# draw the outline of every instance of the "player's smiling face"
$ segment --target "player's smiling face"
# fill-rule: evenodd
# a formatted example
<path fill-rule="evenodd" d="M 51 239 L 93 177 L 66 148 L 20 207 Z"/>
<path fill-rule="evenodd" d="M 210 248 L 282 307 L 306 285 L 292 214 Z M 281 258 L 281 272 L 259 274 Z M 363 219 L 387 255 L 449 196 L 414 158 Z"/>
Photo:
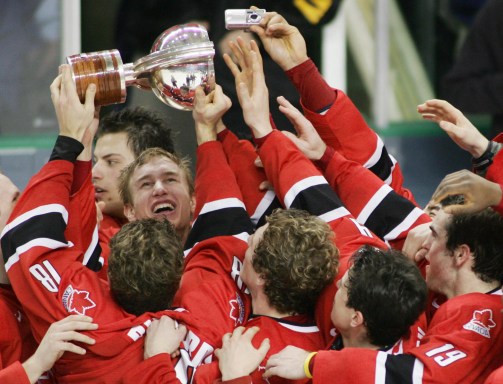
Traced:
<path fill-rule="evenodd" d="M 130 181 L 130 190 L 132 198 L 132 204 L 125 207 L 126 216 L 130 220 L 150 218 L 165 218 L 171 222 L 179 234 L 183 234 L 189 229 L 194 206 L 194 200 L 190 193 L 190 189 L 183 170 L 169 158 L 159 156 L 151 159 L 146 163 L 138 167 L 134 172 Z"/>

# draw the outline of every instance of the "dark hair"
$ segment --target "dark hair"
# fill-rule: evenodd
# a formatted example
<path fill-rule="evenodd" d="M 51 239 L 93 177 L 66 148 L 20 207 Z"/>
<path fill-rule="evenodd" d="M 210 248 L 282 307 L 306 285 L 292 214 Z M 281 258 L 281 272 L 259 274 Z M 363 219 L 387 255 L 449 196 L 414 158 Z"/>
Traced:
<path fill-rule="evenodd" d="M 131 222 L 122 226 L 121 230 L 111 239 L 108 273 L 111 292 L 115 300 L 123 309 L 132 314 L 139 315 L 146 312 L 154 312 L 166 309 L 170 307 L 175 294 L 178 289 L 183 267 L 183 252 L 179 238 L 171 224 L 167 220 L 145 219 Z"/>
<path fill-rule="evenodd" d="M 361 312 L 363 316 L 369 341 L 374 345 L 382 347 L 392 345 L 402 337 L 408 334 L 410 326 L 416 321 L 425 308 L 427 296 L 427 289 L 425 281 L 416 265 L 400 252 L 393 250 L 387 250 L 383 251 L 370 246 L 364 246 L 353 254 L 350 260 L 351 267 L 348 271 L 347 291 L 348 295 L 347 306 Z"/>
<path fill-rule="evenodd" d="M 117 111 L 112 111 L 107 115 L 100 119 L 99 129 L 96 136 L 96 140 L 107 134 L 126 132 L 128 138 L 127 143 L 134 155 L 136 157 L 147 148 L 155 147 L 159 147 L 171 153 L 175 152 L 172 130 L 158 114 L 143 107 L 137 107 L 133 109 L 127 108 Z"/>
<path fill-rule="evenodd" d="M 485 282 L 489 282 L 498 281 L 501 285 L 503 282 L 503 217 L 490 208 L 477 213 L 467 214 L 454 214 L 446 224 L 446 248 L 452 252 L 460 245 L 465 244 L 469 247 L 473 255 L 473 264 L 472 269 L 479 279 Z"/>
<path fill-rule="evenodd" d="M 252 261 L 253 268 L 265 280 L 264 292 L 268 299 L 270 305 L 282 313 L 291 313 L 312 315 L 317 298 L 321 292 L 334 278 L 338 269 L 338 252 L 333 239 L 334 235 L 329 225 L 317 217 L 300 210 L 292 209 L 285 210 L 277 209 L 267 219 L 268 225 L 256 247 Z"/>

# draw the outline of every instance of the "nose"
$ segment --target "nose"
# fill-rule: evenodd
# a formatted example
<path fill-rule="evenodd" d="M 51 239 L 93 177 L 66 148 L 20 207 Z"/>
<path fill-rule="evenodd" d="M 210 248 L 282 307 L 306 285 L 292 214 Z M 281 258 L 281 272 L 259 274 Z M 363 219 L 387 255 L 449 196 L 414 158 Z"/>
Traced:
<path fill-rule="evenodd" d="M 98 161 L 93 165 L 92 170 L 92 180 L 98 180 L 103 179 L 103 174 L 101 168 L 101 163 L 102 162 Z"/>
<path fill-rule="evenodd" d="M 167 192 L 165 185 L 162 181 L 163 180 L 158 180 L 154 183 L 153 194 L 156 196 L 166 194 Z"/>

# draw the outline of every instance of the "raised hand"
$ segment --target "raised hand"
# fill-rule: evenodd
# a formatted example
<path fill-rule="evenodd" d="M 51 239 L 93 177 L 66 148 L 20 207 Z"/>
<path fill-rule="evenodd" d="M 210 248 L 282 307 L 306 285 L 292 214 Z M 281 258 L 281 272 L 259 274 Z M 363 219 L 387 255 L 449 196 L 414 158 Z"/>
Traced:
<path fill-rule="evenodd" d="M 90 160 L 92 157 L 92 143 L 98 127 L 99 119 L 99 108 L 94 107 L 94 100 L 96 92 L 96 84 L 90 84 L 86 90 L 85 103 L 81 103 L 78 96 L 75 85 L 72 79 L 69 65 L 61 65 L 59 74 L 50 86 L 51 97 L 55 110 L 59 126 L 59 134 L 63 136 L 69 136 L 81 142 L 84 146 L 84 152 L 77 158 L 80 160 Z"/>
<path fill-rule="evenodd" d="M 482 210 L 488 207 L 497 205 L 501 202 L 502 196 L 502 190 L 500 185 L 490 181 L 467 170 L 463 170 L 447 175 L 439 184 L 432 197 L 432 202 L 438 204 L 448 196 L 459 195 L 463 195 L 463 203 L 451 205 L 443 207 L 443 210 L 448 213 L 474 213 Z"/>
<path fill-rule="evenodd" d="M 254 327 L 250 328 L 245 331 L 245 327 L 239 327 L 234 330 L 232 334 L 228 333 L 224 335 L 222 348 L 215 350 L 215 354 L 219 361 L 219 367 L 222 374 L 222 380 L 225 381 L 248 375 L 256 369 L 265 357 L 270 347 L 269 339 L 264 339 L 258 349 L 253 346 L 252 341 L 253 337 L 259 332 L 259 327 Z"/>
<path fill-rule="evenodd" d="M 292 133 L 287 131 L 283 131 L 283 134 L 289 138 L 310 160 L 320 160 L 326 149 L 326 145 L 319 135 L 314 127 L 308 119 L 296 108 L 287 100 L 282 95 L 276 99 L 279 104 L 279 109 L 289 120 L 293 125 L 297 133 L 297 136 Z"/>
<path fill-rule="evenodd" d="M 285 71 L 290 69 L 302 63 L 308 59 L 305 40 L 297 28 L 291 25 L 280 15 L 275 12 L 267 12 L 262 19 L 259 25 L 251 26 L 250 30 L 258 35 L 265 49 L 272 59 Z"/>
<path fill-rule="evenodd" d="M 445 100 L 440 100 L 434 99 L 425 101 L 425 103 L 418 105 L 417 109 L 424 119 L 433 121 L 437 123 L 459 147 L 469 152 L 475 158 L 480 157 L 485 151 L 489 142 L 467 118 L 457 109 Z"/>
<path fill-rule="evenodd" d="M 224 53 L 224 59 L 235 78 L 236 88 L 239 101 L 243 111 L 243 116 L 246 123 L 252 131 L 254 137 L 259 138 L 264 137 L 273 130 L 269 118 L 268 91 L 265 80 L 260 52 L 256 42 L 252 40 L 248 45 L 239 37 L 236 43 L 232 43 L 230 46 L 233 52 L 234 60 L 228 55 Z"/>
<path fill-rule="evenodd" d="M 194 109 L 192 113 L 195 124 L 197 141 L 199 145 L 207 141 L 211 141 L 216 140 L 217 127 L 222 124 L 221 119 L 227 110 L 231 107 L 232 103 L 229 97 L 224 94 L 222 88 L 218 85 L 216 85 L 214 90 L 206 96 L 202 87 L 196 88 L 195 96 Z"/>

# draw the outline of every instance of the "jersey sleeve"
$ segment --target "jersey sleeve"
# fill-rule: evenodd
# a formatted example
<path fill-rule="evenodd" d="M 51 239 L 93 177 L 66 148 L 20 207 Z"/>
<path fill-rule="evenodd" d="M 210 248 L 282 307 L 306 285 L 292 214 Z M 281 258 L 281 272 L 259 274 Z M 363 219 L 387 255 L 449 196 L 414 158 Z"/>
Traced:
<path fill-rule="evenodd" d="M 356 107 L 347 95 L 338 89 L 336 100 L 325 114 L 320 114 L 304 108 L 304 114 L 311 122 L 326 144 L 330 146 L 347 158 L 356 162 L 367 168 L 395 190 L 399 194 L 415 203 L 414 197 L 410 191 L 403 187 L 403 176 L 399 164 L 394 157 L 389 154 L 382 140 L 368 125 Z"/>
<path fill-rule="evenodd" d="M 314 215 L 319 217 L 330 225 L 335 234 L 335 241 L 340 251 L 344 248 L 344 255 L 350 251 L 346 246 L 350 245 L 352 252 L 365 244 L 373 245 L 378 247 L 387 248 L 383 242 L 366 228 L 358 224 L 354 218 L 341 201 L 338 196 L 311 161 L 304 156 L 289 139 L 277 131 L 273 131 L 268 137 L 260 148 L 259 153 L 265 168 L 268 180 L 272 183 L 278 197 L 285 208 L 295 208 L 305 210 Z"/>
<path fill-rule="evenodd" d="M 38 174 L 34 176 L 20 197 L 8 223 L 2 232 L 1 245 L 6 264 L 6 269 L 15 292 L 31 322 L 35 338 L 40 340 L 51 323 L 65 316 L 58 299 L 59 285 L 63 271 L 76 262 L 82 265 L 83 257 L 82 243 L 77 241 L 81 235 L 80 214 L 82 209 L 70 203 L 70 193 L 72 182 L 73 163 L 65 160 L 53 160 L 46 164 Z M 75 243 L 70 241 L 69 237 L 75 238 Z"/>
<path fill-rule="evenodd" d="M 195 218 L 185 248 L 189 249 L 197 243 L 215 236 L 233 236 L 244 233 L 251 233 L 252 226 L 244 205 L 242 196 L 235 177 L 228 163 L 220 142 L 212 141 L 199 146 L 197 152 L 195 187 L 196 201 Z"/>
<path fill-rule="evenodd" d="M 30 384 L 31 383 L 23 367 L 20 362 L 15 362 L 8 367 L 0 370 L 0 382 L 5 383 Z"/>
<path fill-rule="evenodd" d="M 503 150 L 501 150 L 494 156 L 492 164 L 489 167 L 487 171 L 486 178 L 491 181 L 501 184 L 503 184 Z M 494 140 L 499 143 L 503 143 L 503 133 L 495 137 Z"/>
<path fill-rule="evenodd" d="M 265 217 L 273 212 L 275 208 L 280 208 L 281 204 L 275 194 L 273 190 L 260 191 L 259 186 L 261 182 L 266 181 L 266 176 L 264 170 L 254 165 L 254 162 L 258 155 L 250 141 L 244 140 L 239 140 L 235 134 L 227 129 L 222 140 L 223 148 L 230 166 L 233 171 L 240 189 L 248 213 L 255 227 L 259 227 L 265 224 Z"/>
<path fill-rule="evenodd" d="M 207 274 L 218 274 L 227 273 L 231 270 L 234 256 L 242 260 L 248 236 L 254 230 L 245 208 L 240 190 L 234 175 L 223 152 L 221 143 L 212 140 L 198 147 L 195 184 L 196 206 L 193 224 L 185 246 L 186 261 L 185 266 L 185 272 L 197 268 L 202 275 Z"/>
<path fill-rule="evenodd" d="M 347 159 L 339 153 L 334 152 L 325 170 L 325 176 L 345 205 L 359 223 L 368 228 L 394 248 L 401 249 L 409 231 L 418 225 L 432 221 L 428 215 L 409 200 L 398 194 L 394 190 L 366 168 L 355 162 Z"/>
<path fill-rule="evenodd" d="M 200 318 L 210 318 L 218 339 L 213 340 L 213 345 L 221 343 L 221 336 L 235 327 L 243 324 L 249 314 L 250 308 L 247 290 L 240 277 L 240 273 L 249 235 L 254 229 L 245 208 L 237 182 L 224 154 L 221 143 L 213 141 L 199 146 L 197 151 L 196 182 L 195 187 L 196 199 L 195 219 L 186 243 L 184 272 L 181 285 L 175 297 L 174 304 L 185 308 Z"/>

